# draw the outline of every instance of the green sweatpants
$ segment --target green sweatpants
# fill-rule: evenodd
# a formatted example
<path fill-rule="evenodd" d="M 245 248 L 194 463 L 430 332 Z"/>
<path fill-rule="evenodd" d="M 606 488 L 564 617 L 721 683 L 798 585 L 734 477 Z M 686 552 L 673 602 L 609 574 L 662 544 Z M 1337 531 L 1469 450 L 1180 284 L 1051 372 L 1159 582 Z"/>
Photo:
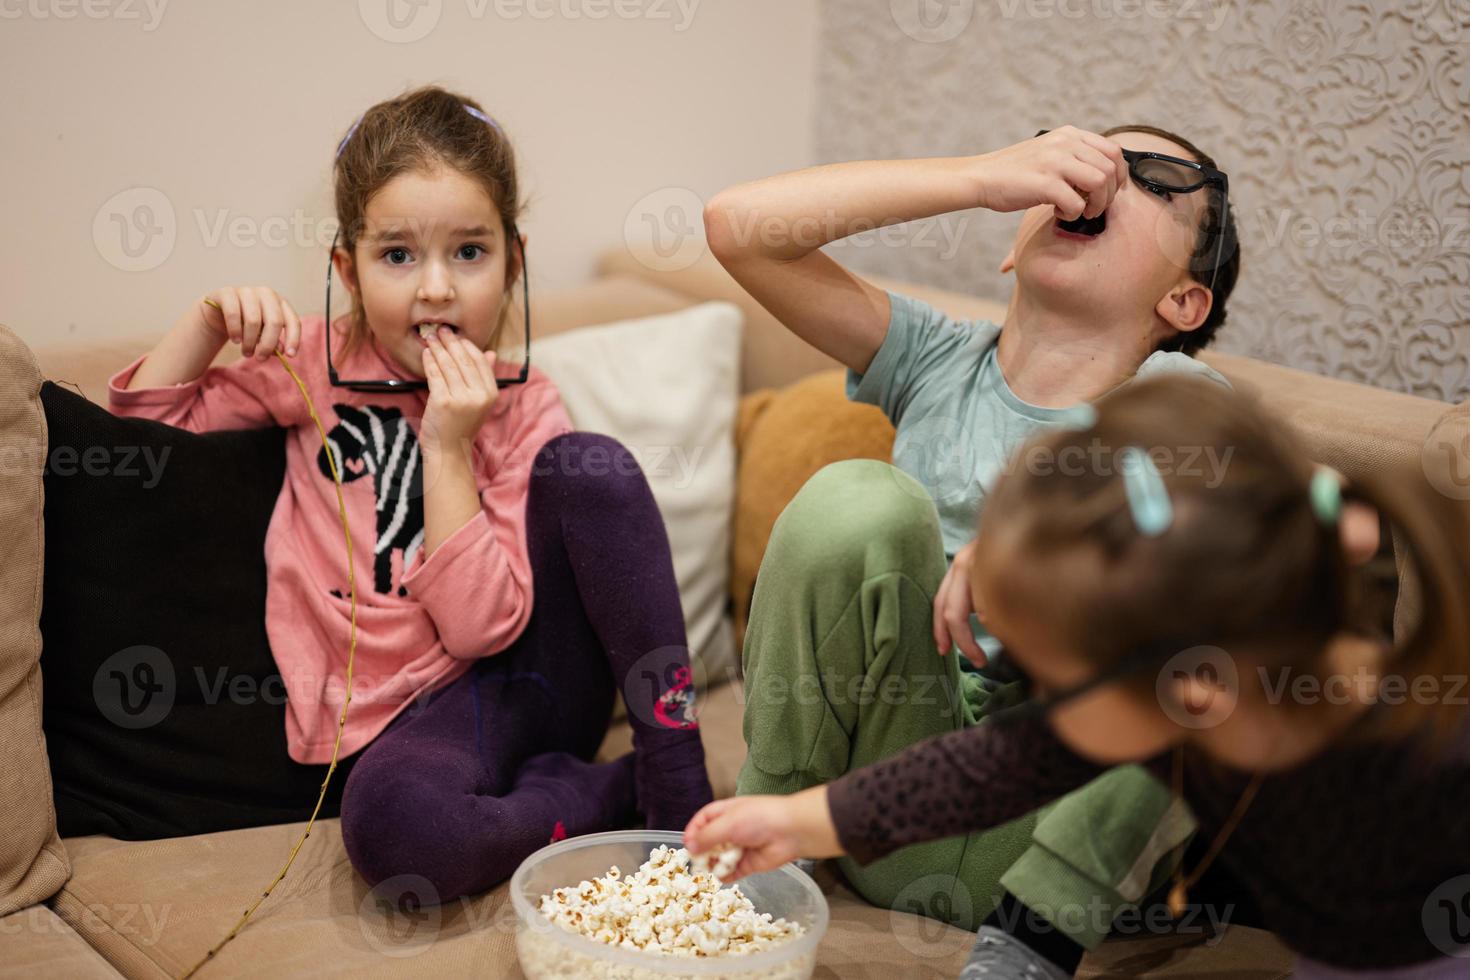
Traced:
<path fill-rule="evenodd" d="M 947 568 L 935 508 L 922 485 L 893 465 L 875 460 L 849 460 L 827 466 L 812 477 L 782 513 L 775 526 L 758 575 L 743 653 L 746 697 L 743 731 L 750 751 L 738 781 L 738 794 L 789 794 L 885 758 L 922 739 L 983 722 L 986 712 L 1014 699 L 1017 693 L 960 667 L 960 654 L 937 655 L 932 637 L 932 603 Z M 876 905 L 924 914 L 973 931 L 990 915 L 1005 890 L 1088 949 L 1102 940 L 1120 908 L 1137 903 L 1165 882 L 1195 826 L 1186 808 L 1141 768 L 1124 765 L 1030 815 L 990 830 L 901 849 L 863 868 L 845 857 L 838 864 L 856 890 Z"/>

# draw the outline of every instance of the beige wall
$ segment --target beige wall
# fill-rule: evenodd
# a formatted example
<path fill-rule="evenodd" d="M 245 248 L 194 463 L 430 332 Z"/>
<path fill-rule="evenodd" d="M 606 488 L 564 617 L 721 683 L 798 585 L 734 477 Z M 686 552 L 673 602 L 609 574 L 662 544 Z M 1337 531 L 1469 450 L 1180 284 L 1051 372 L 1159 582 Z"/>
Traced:
<path fill-rule="evenodd" d="M 533 289 L 563 286 L 585 279 L 599 250 L 650 234 L 650 223 L 699 228 L 698 200 L 733 182 L 812 163 L 816 0 L 264 0 L 248 3 L 148 0 L 0 0 L 0 127 L 3 139 L 0 317 L 32 345 L 165 330 L 194 298 L 215 285 L 267 283 L 276 287 L 303 312 L 319 311 L 330 220 L 330 163 L 336 142 L 362 109 L 413 84 L 437 82 L 472 93 L 500 120 L 517 145 L 530 208 L 526 222 Z"/>
<path fill-rule="evenodd" d="M 1180 132 L 1214 155 L 1231 177 L 1231 195 L 1243 242 L 1243 276 L 1218 339 L 1221 348 L 1316 372 L 1441 399 L 1470 399 L 1470 20 L 1462 0 L 824 0 L 817 119 L 819 160 L 973 154 L 998 148 L 1066 123 L 1097 129 L 1120 123 L 1149 122 Z M 856 267 L 983 295 L 1006 297 L 1012 280 L 996 272 L 1017 226 L 1016 216 L 966 211 L 901 244 L 840 251 Z"/>

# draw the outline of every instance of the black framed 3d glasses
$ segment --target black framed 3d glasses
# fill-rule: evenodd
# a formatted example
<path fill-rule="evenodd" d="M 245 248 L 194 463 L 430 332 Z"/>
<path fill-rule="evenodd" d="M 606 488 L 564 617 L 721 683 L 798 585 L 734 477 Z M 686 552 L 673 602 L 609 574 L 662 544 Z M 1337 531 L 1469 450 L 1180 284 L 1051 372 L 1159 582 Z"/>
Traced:
<path fill-rule="evenodd" d="M 1080 698 L 1108 684 L 1133 677 L 1148 671 L 1161 669 L 1176 653 L 1199 645 L 1160 642 L 1142 647 L 1125 656 L 1085 681 L 1045 697 L 1036 697 L 1030 676 L 1018 666 L 1002 647 L 991 659 L 986 675 L 1003 684 L 1021 682 L 1016 700 L 987 716 L 992 723 L 1007 724 L 1042 718 L 1055 709 Z"/>
<path fill-rule="evenodd" d="M 1215 255 L 1212 263 L 1209 287 L 1212 297 L 1220 268 L 1224 264 L 1229 210 L 1228 195 L 1228 176 L 1223 172 L 1194 161 L 1149 151 L 1135 151 L 1124 148 L 1122 153 L 1133 181 L 1143 188 L 1155 193 L 1188 194 L 1206 187 L 1214 187 L 1220 195 L 1220 213 L 1217 226 L 1212 230 L 1216 237 Z M 1036 132 L 1038 138 L 1051 130 L 1043 129 Z"/>
<path fill-rule="evenodd" d="M 394 378 L 366 380 L 346 380 L 339 378 L 332 361 L 331 348 L 331 292 L 333 260 L 341 231 L 334 235 L 329 255 L 326 277 L 325 319 L 326 323 L 325 338 L 328 375 L 331 385 L 356 391 L 375 392 L 396 392 L 428 390 L 428 380 L 410 380 Z M 512 377 L 496 377 L 498 389 L 525 383 L 529 375 L 531 344 L 531 309 L 529 299 L 529 278 L 524 247 L 516 228 L 513 224 L 509 229 L 509 236 L 519 250 L 521 261 L 520 276 L 522 280 L 525 328 L 525 341 L 524 358 L 518 374 Z"/>

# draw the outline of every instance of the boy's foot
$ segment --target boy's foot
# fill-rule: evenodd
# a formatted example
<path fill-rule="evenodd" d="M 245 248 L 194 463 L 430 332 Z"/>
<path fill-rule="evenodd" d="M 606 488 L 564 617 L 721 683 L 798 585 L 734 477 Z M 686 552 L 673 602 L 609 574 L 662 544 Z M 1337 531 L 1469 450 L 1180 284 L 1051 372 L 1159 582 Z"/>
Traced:
<path fill-rule="evenodd" d="M 1012 936 L 991 926 L 982 926 L 978 933 L 976 942 L 960 976 L 960 980 L 1068 980 L 1070 975 Z"/>

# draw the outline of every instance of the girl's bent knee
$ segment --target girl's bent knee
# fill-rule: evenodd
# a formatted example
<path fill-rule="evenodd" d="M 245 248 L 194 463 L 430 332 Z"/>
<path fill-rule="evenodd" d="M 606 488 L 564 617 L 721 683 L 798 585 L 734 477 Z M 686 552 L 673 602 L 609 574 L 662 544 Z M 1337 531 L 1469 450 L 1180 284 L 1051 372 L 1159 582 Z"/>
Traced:
<path fill-rule="evenodd" d="M 553 498 L 564 499 L 574 496 L 580 501 L 588 494 L 595 494 L 603 504 L 615 505 L 619 502 L 641 502 L 651 497 L 643 470 L 633 452 L 613 437 L 600 434 L 576 431 L 561 434 L 548 441 L 538 452 L 531 474 L 532 486 L 551 493 Z"/>
<path fill-rule="evenodd" d="M 420 877 L 445 900 L 455 897 L 444 889 L 453 890 L 460 858 L 452 843 L 428 815 L 440 811 L 446 797 L 457 797 L 464 792 L 458 767 L 427 763 L 404 767 L 387 758 L 379 766 L 366 756 L 352 773 L 345 787 L 339 823 L 344 847 L 354 868 L 372 886 L 395 877 Z"/>

